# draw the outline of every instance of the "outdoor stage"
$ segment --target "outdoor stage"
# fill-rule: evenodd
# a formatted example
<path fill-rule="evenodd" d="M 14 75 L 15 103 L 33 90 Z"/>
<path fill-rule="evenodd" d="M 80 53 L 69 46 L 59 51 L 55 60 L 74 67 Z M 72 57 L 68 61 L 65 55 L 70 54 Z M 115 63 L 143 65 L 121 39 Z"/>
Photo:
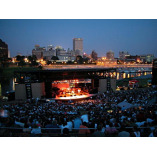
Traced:
<path fill-rule="evenodd" d="M 49 99 L 62 100 L 68 101 L 69 100 L 73 100 L 86 99 L 86 98 L 94 96 L 94 95 L 93 94 L 99 93 L 97 92 L 102 93 L 106 91 L 111 89 L 114 90 L 116 89 L 116 68 L 103 68 L 105 67 L 97 68 L 90 68 L 84 67 L 86 68 L 76 68 L 68 69 L 70 68 L 62 69 L 55 69 L 43 70 L 21 71 L 14 71 L 14 76 L 16 79 L 15 94 L 15 98 L 16 100 L 23 99 L 40 98 L 44 97 Z M 88 94 L 90 93 L 94 93 L 92 94 Z"/>
<path fill-rule="evenodd" d="M 51 98 L 54 100 L 69 101 L 67 100 L 79 100 L 84 99 L 98 95 L 96 94 L 88 94 L 86 95 L 81 95 L 71 96 L 65 97 L 61 97 Z"/>

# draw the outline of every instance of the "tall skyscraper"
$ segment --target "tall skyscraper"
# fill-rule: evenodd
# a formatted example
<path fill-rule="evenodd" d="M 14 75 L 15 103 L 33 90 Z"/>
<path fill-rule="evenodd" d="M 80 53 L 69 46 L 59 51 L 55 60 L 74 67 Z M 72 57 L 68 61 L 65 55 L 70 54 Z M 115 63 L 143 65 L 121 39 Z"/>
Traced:
<path fill-rule="evenodd" d="M 83 52 L 83 39 L 81 38 L 74 38 L 73 41 L 73 51 L 80 50 L 78 51 Z"/>

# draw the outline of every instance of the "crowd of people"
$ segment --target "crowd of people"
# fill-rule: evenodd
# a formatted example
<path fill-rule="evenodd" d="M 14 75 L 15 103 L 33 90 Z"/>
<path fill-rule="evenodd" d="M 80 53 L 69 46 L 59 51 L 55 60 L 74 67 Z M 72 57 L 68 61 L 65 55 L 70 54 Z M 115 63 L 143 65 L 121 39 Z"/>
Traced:
<path fill-rule="evenodd" d="M 70 101 L 66 102 L 62 101 L 53 102 L 49 101 L 31 100 L 21 103 L 1 104 L 0 107 L 1 112 L 0 121 L 0 136 L 47 136 L 76 137 L 80 136 L 99 137 L 157 137 L 157 104 L 151 101 L 157 94 L 156 89 L 150 88 L 143 88 L 145 89 L 128 90 L 126 91 L 106 92 L 102 94 L 98 94 L 94 97 L 89 98 L 84 100 L 74 101 Z M 122 101 L 137 105 L 124 110 L 117 105 Z"/>

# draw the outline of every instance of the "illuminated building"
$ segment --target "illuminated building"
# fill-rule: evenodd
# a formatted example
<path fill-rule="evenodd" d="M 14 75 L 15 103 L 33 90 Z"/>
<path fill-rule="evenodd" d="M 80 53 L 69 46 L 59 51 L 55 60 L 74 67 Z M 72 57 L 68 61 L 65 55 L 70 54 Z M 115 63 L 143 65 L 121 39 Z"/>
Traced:
<path fill-rule="evenodd" d="M 67 51 L 60 47 L 61 48 L 57 48 L 56 53 L 57 53 L 57 57 L 58 57 L 60 62 L 64 62 L 73 61 L 76 59 L 75 52 L 69 49 Z"/>
<path fill-rule="evenodd" d="M 48 60 L 52 60 L 50 59 L 54 56 L 56 56 L 56 50 L 52 49 L 48 49 L 48 50 L 43 52 L 43 59 Z"/>
<path fill-rule="evenodd" d="M 47 51 L 45 47 L 40 47 L 40 45 L 35 45 L 35 49 L 32 50 L 32 55 L 35 55 L 36 56 L 38 60 L 43 59 L 47 60 L 51 60 L 52 56 L 56 56 L 56 49 L 55 51 L 54 46 L 50 45 L 47 46 Z"/>
<path fill-rule="evenodd" d="M 62 49 L 58 49 L 57 52 L 57 57 L 58 57 L 60 62 L 66 62 L 70 60 L 71 60 L 71 52 L 69 51 L 67 52 L 66 50 Z M 74 57 L 74 59 L 75 59 L 75 58 Z"/>
<path fill-rule="evenodd" d="M 64 56 L 68 54 L 66 50 L 62 49 L 58 50 L 57 51 L 57 56 L 62 56 L 63 55 Z"/>
<path fill-rule="evenodd" d="M 54 56 L 57 56 L 58 57 L 60 62 L 74 61 L 78 55 L 83 56 L 83 39 L 79 38 L 74 38 L 73 41 L 73 51 L 69 49 L 67 51 L 63 48 L 61 47 L 63 46 L 58 46 L 54 47 L 53 45 L 48 45 L 47 47 L 47 51 L 45 47 L 40 47 L 40 45 L 35 45 L 35 47 L 32 51 L 32 55 L 35 55 L 36 56 L 38 60 L 43 59 L 48 60 L 52 60 L 50 59 Z"/>
<path fill-rule="evenodd" d="M 140 61 L 140 56 L 136 55 L 137 56 L 129 55 L 131 56 L 126 56 L 125 62 L 135 63 L 139 63 Z"/>
<path fill-rule="evenodd" d="M 56 46 L 55 49 L 58 50 L 56 49 L 61 50 L 63 49 L 62 46 Z"/>

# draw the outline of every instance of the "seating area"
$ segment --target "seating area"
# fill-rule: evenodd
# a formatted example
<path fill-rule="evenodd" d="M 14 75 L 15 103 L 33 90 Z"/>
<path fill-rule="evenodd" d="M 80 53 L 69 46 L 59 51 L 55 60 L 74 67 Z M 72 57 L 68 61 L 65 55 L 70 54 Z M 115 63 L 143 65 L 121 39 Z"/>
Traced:
<path fill-rule="evenodd" d="M 106 92 L 102 94 L 98 94 L 93 97 L 81 100 L 61 101 L 61 100 L 53 102 L 51 101 L 47 102 L 43 102 L 39 100 L 28 100 L 24 102 L 5 103 L 0 105 L 0 136 L 7 137 L 16 137 L 20 136 L 33 137 L 37 136 L 44 137 L 83 137 L 119 137 L 123 136 L 132 137 L 156 137 L 157 119 L 157 102 L 156 100 L 157 90 L 153 88 L 145 88 L 141 89 L 130 90 L 126 91 Z M 125 103 L 130 104 L 131 107 L 125 107 Z M 122 101 L 124 105 L 119 105 Z"/>

